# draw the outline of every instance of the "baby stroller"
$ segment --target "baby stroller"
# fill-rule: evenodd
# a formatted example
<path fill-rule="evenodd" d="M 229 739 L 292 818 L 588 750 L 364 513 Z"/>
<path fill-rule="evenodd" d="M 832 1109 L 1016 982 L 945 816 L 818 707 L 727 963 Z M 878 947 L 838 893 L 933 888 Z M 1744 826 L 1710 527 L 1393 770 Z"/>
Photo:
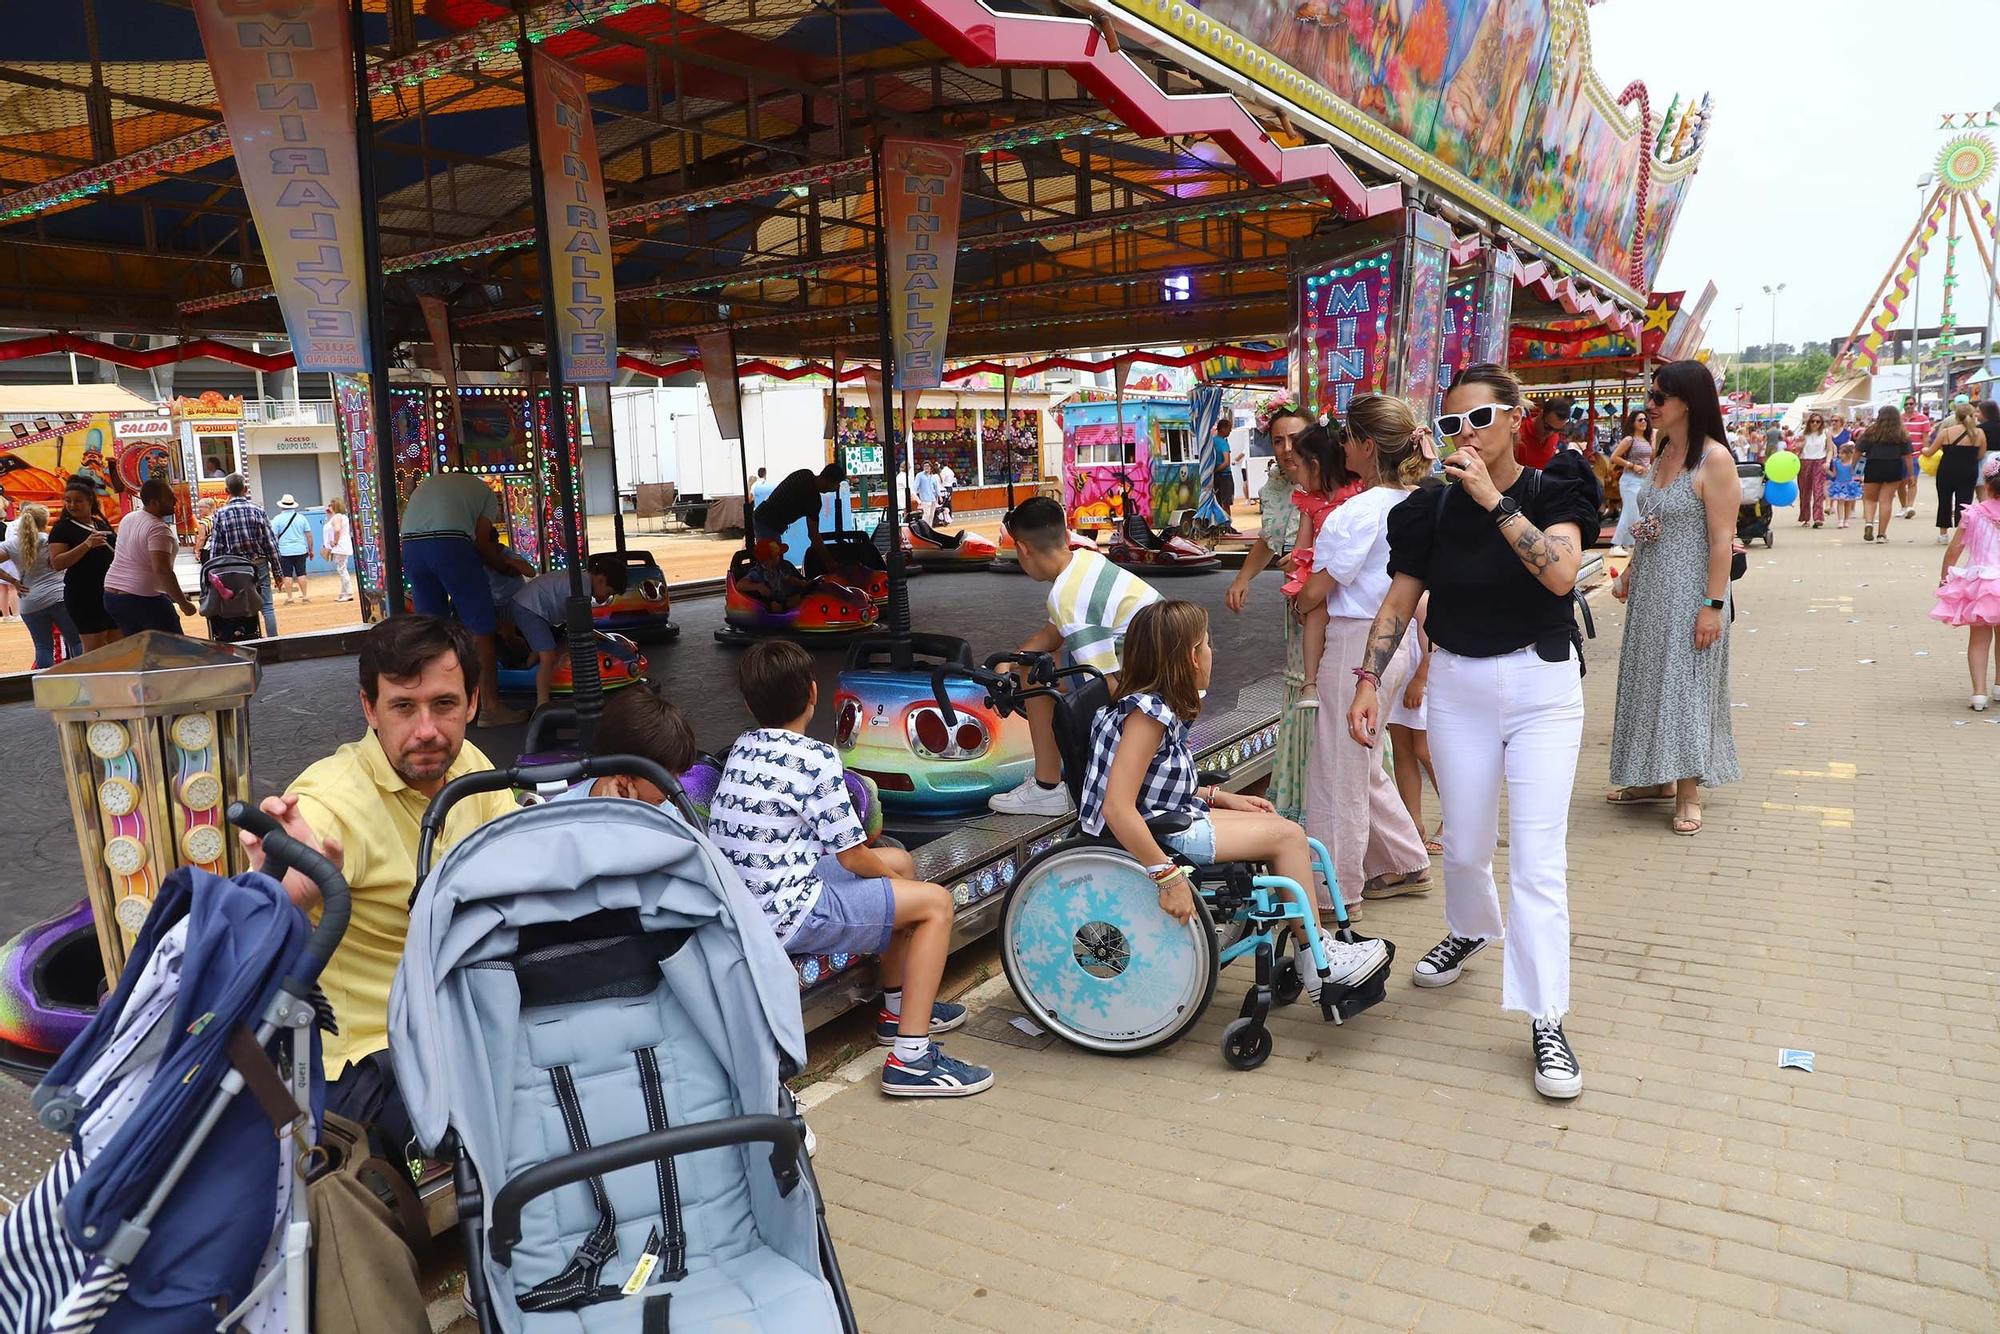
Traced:
<path fill-rule="evenodd" d="M 655 764 L 631 757 L 599 757 L 563 764 L 465 775 L 442 788 L 424 815 L 408 942 L 389 1003 L 390 1051 L 421 1150 L 452 1160 L 472 1298 L 483 1334 L 688 1334 L 721 1330 L 794 1334 L 856 1329 L 785 1080 L 802 1066 L 805 1046 L 795 972 L 735 872 L 697 829 L 676 781 Z M 524 808 L 479 828 L 430 870 L 430 852 L 450 806 L 474 793 L 515 788 L 544 790 L 611 773 L 640 775 L 673 797 L 673 812 L 632 800 L 583 798 Z"/>
<path fill-rule="evenodd" d="M 310 1224 L 293 1157 L 315 1138 L 323 1094 L 317 976 L 344 934 L 350 910 L 347 884 L 330 862 L 286 836 L 263 813 L 232 804 L 230 823 L 264 837 L 268 871 L 225 879 L 188 867 L 168 875 L 131 952 L 117 986 L 32 1095 L 41 1123 L 71 1142 L 45 1177 L 0 1224 L 0 1328 L 22 1332 L 188 1334 L 219 1329 L 308 1333 Z M 290 865 L 318 883 L 325 907 L 315 928 L 279 884 Z"/>
<path fill-rule="evenodd" d="M 1740 498 L 1736 529 L 1736 539 L 1744 543 L 1761 538 L 1768 549 L 1774 545 L 1773 507 L 1765 495 L 1765 480 L 1762 463 L 1738 461 L 1736 467 L 1740 483 Z"/>
<path fill-rule="evenodd" d="M 225 554 L 212 556 L 203 562 L 200 569 L 201 599 L 199 605 L 200 614 L 208 621 L 211 640 L 218 643 L 243 642 L 257 637 L 263 604 L 256 565 L 246 557 Z"/>
<path fill-rule="evenodd" d="M 1129 1055 L 1165 1048 L 1192 1028 L 1212 1001 L 1222 967 L 1248 954 L 1256 971 L 1237 1018 L 1224 1029 L 1221 1054 L 1233 1069 L 1255 1069 L 1269 1057 L 1274 1043 L 1266 1022 L 1272 1005 L 1290 1005 L 1305 991 L 1305 979 L 1283 945 L 1293 924 L 1305 922 L 1323 1018 L 1338 1025 L 1384 1000 L 1395 946 L 1386 940 L 1382 959 L 1362 976 L 1333 980 L 1308 888 L 1249 864 L 1189 865 L 1197 894 L 1196 918 L 1182 926 L 1159 909 L 1153 880 L 1108 832 L 1094 837 L 1077 832 L 1030 858 L 1016 873 L 1006 896 L 1000 933 L 1003 970 L 1033 1021 L 1076 1045 L 1099 1052 Z M 947 726 L 957 725 L 945 679 L 961 675 L 986 687 L 991 705 L 1003 715 L 1022 711 L 1027 698 L 1052 698 L 1066 784 L 1080 805 L 1090 721 L 1109 698 L 1105 677 L 1089 666 L 1057 669 L 1046 654 L 1014 653 L 991 657 L 983 670 L 947 663 L 932 670 L 933 690 Z M 1315 839 L 1308 843 L 1336 907 L 1339 940 L 1348 944 L 1371 944 L 1349 926 L 1327 850 Z M 1187 817 L 1171 814 L 1147 822 L 1157 836 L 1187 828 Z M 1028 683 L 995 669 L 1009 665 L 1026 667 Z M 1197 781 L 1212 784 L 1227 776 L 1203 772 Z"/>

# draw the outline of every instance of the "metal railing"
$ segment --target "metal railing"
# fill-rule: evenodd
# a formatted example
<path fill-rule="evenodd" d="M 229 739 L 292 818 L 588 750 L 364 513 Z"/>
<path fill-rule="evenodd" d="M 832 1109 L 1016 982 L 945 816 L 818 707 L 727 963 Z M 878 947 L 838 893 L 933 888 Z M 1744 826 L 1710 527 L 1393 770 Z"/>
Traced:
<path fill-rule="evenodd" d="M 244 406 L 244 421 L 253 424 L 333 424 L 335 420 L 333 401 L 329 400 L 245 399 Z"/>

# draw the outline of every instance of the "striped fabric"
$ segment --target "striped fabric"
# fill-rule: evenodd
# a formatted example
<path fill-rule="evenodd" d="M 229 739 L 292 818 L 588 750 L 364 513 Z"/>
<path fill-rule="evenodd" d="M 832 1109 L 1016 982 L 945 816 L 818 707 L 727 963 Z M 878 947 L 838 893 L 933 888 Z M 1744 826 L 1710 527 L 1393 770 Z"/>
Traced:
<path fill-rule="evenodd" d="M 1094 551 L 1075 551 L 1066 570 L 1054 582 L 1047 598 L 1048 618 L 1062 636 L 1062 648 L 1068 661 L 1110 674 L 1118 670 L 1123 639 L 1133 616 L 1144 606 L 1160 600 L 1160 594 L 1135 575 L 1115 565 Z"/>
<path fill-rule="evenodd" d="M 70 1245 L 62 1231 L 61 1202 L 81 1174 L 84 1162 L 74 1149 L 67 1149 L 13 1211 L 0 1219 L 0 1329 L 11 1331 L 38 1331 L 45 1328 L 54 1312 L 91 1265 L 88 1256 Z"/>
<path fill-rule="evenodd" d="M 824 889 L 815 869 L 821 856 L 838 854 L 866 841 L 846 788 L 839 754 L 827 743 L 779 728 L 757 728 L 743 734 L 732 746 L 710 808 L 708 834 L 763 909 L 781 943 L 789 941 Z"/>

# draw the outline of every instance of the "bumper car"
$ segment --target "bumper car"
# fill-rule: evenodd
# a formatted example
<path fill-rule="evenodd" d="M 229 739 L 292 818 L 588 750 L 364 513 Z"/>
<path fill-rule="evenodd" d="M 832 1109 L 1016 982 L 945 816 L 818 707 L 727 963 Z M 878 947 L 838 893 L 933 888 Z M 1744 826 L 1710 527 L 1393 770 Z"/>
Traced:
<path fill-rule="evenodd" d="M 805 560 L 805 574 L 810 580 L 826 579 L 864 592 L 878 608 L 887 604 L 889 593 L 886 555 L 864 534 L 850 530 L 823 533 L 820 547 L 808 550 Z M 915 572 L 915 567 L 906 565 L 906 575 Z"/>
<path fill-rule="evenodd" d="M 594 608 L 593 624 L 596 630 L 619 633 L 632 638 L 670 639 L 679 635 L 679 628 L 669 619 L 670 599 L 665 577 L 656 560 L 646 551 L 596 553 L 588 558 L 592 572 L 623 571 L 625 588 Z"/>
<path fill-rule="evenodd" d="M 1203 573 L 1220 567 L 1220 558 L 1183 537 L 1163 535 L 1154 531 L 1142 515 L 1129 512 L 1112 538 L 1105 553 L 1110 562 L 1149 576 L 1192 574 Z"/>
<path fill-rule="evenodd" d="M 966 529 L 946 534 L 927 524 L 919 514 L 907 515 L 904 531 L 905 549 L 920 568 L 944 571 L 988 570 L 999 550 L 994 543 Z"/>
<path fill-rule="evenodd" d="M 105 983 L 92 912 L 87 901 L 80 901 L 62 913 L 27 928 L 0 947 L 0 1070 L 35 1082 L 93 1018 Z"/>
<path fill-rule="evenodd" d="M 1033 768 L 1033 749 L 1025 717 L 1003 717 L 990 705 L 985 688 L 961 676 L 948 684 L 956 718 L 948 723 L 937 701 L 933 670 L 943 664 L 971 665 L 969 649 L 962 640 L 944 636 L 911 636 L 912 662 L 907 670 L 894 665 L 892 642 L 875 638 L 855 645 L 834 691 L 835 743 L 850 774 L 864 775 L 879 789 L 881 804 L 892 814 L 941 818 L 985 809 L 988 797 L 1019 785 Z"/>
<path fill-rule="evenodd" d="M 1005 572 L 1020 572 L 1018 551 L 1012 538 L 1003 528 L 992 569 Z M 1088 535 L 1072 530 L 1069 535 L 1069 547 L 1071 551 L 1089 550 L 1099 551 L 1098 543 Z"/>
<path fill-rule="evenodd" d="M 788 562 L 780 562 L 777 589 L 763 587 L 761 568 L 750 551 L 743 550 L 733 556 L 725 580 L 724 625 L 715 631 L 718 642 L 747 643 L 774 635 L 808 639 L 846 635 L 871 629 L 878 612 L 868 593 L 825 576 L 809 580 Z"/>
<path fill-rule="evenodd" d="M 632 640 L 622 635 L 599 631 L 595 633 L 599 656 L 599 669 L 602 688 L 608 692 L 627 686 L 642 678 L 648 666 L 647 659 Z M 534 699 L 536 693 L 536 656 L 517 635 L 503 632 L 498 639 L 498 678 L 502 697 Z M 551 696 L 565 696 L 574 692 L 572 665 L 566 651 L 559 659 L 551 689 Z"/>

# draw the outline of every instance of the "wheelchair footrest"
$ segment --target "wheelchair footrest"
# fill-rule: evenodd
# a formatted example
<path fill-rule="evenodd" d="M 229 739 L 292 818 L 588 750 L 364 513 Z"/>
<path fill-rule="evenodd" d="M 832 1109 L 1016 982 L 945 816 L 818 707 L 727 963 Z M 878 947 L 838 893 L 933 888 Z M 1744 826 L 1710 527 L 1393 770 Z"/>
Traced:
<path fill-rule="evenodd" d="M 1386 999 L 1386 987 L 1392 972 L 1395 949 L 1393 942 L 1383 941 L 1388 954 L 1380 966 L 1359 982 L 1348 984 L 1327 983 L 1321 987 L 1320 1002 L 1324 1019 L 1339 1025 Z"/>

